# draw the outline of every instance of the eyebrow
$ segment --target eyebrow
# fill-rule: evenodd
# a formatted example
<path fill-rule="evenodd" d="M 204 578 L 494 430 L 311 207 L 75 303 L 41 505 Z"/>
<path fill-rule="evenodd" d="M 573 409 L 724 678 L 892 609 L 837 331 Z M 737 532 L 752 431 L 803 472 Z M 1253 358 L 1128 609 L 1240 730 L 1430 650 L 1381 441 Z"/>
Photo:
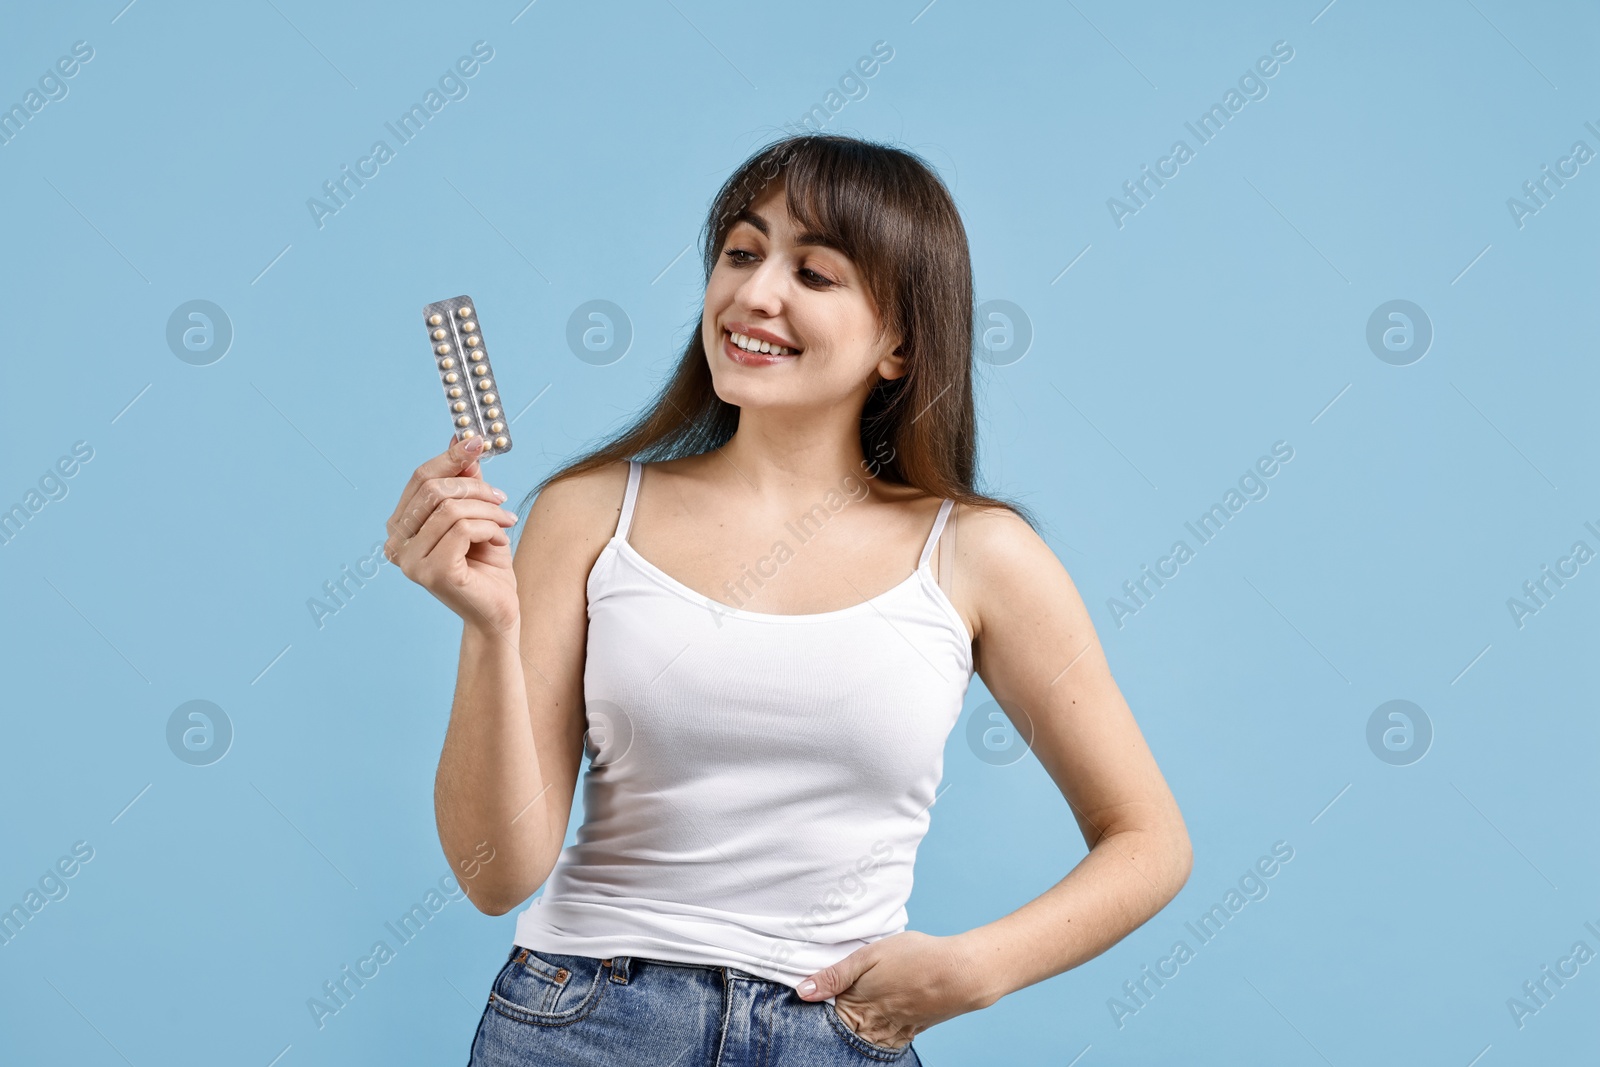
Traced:
<path fill-rule="evenodd" d="M 849 254 L 838 242 L 824 234 L 812 231 L 808 231 L 797 235 L 796 245 L 830 248 L 849 259 Z M 741 221 L 748 223 L 764 235 L 770 237 L 770 226 L 765 218 L 747 207 L 735 214 L 729 229 Z"/>

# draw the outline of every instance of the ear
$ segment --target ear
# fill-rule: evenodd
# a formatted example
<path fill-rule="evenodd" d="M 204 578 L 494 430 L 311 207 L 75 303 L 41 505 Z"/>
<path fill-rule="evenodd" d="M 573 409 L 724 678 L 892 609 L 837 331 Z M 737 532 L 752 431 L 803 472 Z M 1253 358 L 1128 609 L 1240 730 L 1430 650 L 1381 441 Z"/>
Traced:
<path fill-rule="evenodd" d="M 905 352 L 906 345 L 897 338 L 895 346 L 890 353 L 884 356 L 877 365 L 877 370 L 881 378 L 887 380 L 898 379 L 904 375 L 907 356 Z"/>

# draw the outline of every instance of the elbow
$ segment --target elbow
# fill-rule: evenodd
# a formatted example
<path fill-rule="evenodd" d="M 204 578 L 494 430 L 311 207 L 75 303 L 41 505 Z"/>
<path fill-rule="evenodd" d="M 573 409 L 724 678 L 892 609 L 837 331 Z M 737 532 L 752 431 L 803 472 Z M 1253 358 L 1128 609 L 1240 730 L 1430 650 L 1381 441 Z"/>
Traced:
<path fill-rule="evenodd" d="M 1159 907 L 1164 907 L 1181 892 L 1191 876 L 1194 862 L 1193 846 L 1184 823 L 1180 819 L 1170 822 L 1153 821 L 1132 832 L 1138 835 L 1139 843 L 1132 848 L 1143 860 L 1138 864 L 1145 872 L 1145 882 L 1159 899 Z"/>
<path fill-rule="evenodd" d="M 473 899 L 474 906 L 482 913 L 488 916 L 494 917 L 503 916 L 515 908 L 516 904 L 498 901 Z"/>
<path fill-rule="evenodd" d="M 1194 859 L 1192 842 L 1181 816 L 1174 814 L 1171 819 L 1152 818 L 1138 824 L 1111 828 L 1090 846 L 1097 847 L 1102 841 L 1120 834 L 1131 834 L 1131 846 L 1125 846 L 1137 859 L 1137 865 L 1145 874 L 1144 882 L 1162 895 L 1162 907 L 1181 891 L 1192 874 Z"/>
<path fill-rule="evenodd" d="M 1187 883 L 1192 873 L 1194 860 L 1192 843 L 1185 826 L 1181 822 L 1170 828 L 1166 835 L 1167 843 L 1164 849 L 1169 875 L 1168 883 L 1170 889 L 1168 900 L 1175 898 Z"/>
<path fill-rule="evenodd" d="M 467 894 L 476 909 L 488 916 L 501 916 L 521 906 L 542 885 L 543 881 L 494 882 L 486 879 L 471 887 Z M 468 887 L 463 882 L 463 890 Z"/>
<path fill-rule="evenodd" d="M 489 916 L 501 916 L 519 907 L 543 885 L 555 861 L 530 863 L 518 853 L 508 848 L 483 850 L 485 846 L 481 841 L 478 850 L 468 856 L 451 856 L 448 847 L 445 854 L 462 873 L 456 876 L 458 886 L 479 912 Z"/>
<path fill-rule="evenodd" d="M 1189 876 L 1195 869 L 1195 845 L 1189 839 L 1189 829 L 1180 815 L 1157 831 L 1162 839 L 1162 855 L 1166 860 L 1166 869 L 1172 896 L 1178 896 L 1179 891 L 1189 884 Z"/>
<path fill-rule="evenodd" d="M 1174 863 L 1174 882 L 1173 897 L 1187 884 L 1192 873 L 1194 860 L 1192 844 L 1186 832 L 1180 831 L 1179 838 L 1174 847 L 1173 859 Z"/>
<path fill-rule="evenodd" d="M 1194 861 L 1193 845 L 1184 819 L 1174 800 L 1170 798 L 1165 810 L 1153 815 L 1147 824 L 1148 829 L 1158 843 L 1158 851 L 1163 857 L 1170 893 L 1169 899 L 1176 896 L 1187 883 L 1192 873 Z"/>
<path fill-rule="evenodd" d="M 468 895 L 475 908 L 485 915 L 497 917 L 509 913 L 520 905 L 526 896 L 518 898 L 510 894 L 497 895 L 481 889 Z"/>

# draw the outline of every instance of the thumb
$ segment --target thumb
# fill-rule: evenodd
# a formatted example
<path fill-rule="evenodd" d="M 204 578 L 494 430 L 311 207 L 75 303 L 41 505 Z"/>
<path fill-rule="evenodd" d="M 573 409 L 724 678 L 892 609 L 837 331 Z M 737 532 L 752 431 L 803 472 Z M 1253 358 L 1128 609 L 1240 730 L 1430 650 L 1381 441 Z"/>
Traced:
<path fill-rule="evenodd" d="M 797 992 L 804 1000 L 821 1000 L 834 996 L 853 985 L 865 968 L 856 952 L 842 960 L 811 975 L 798 985 Z"/>

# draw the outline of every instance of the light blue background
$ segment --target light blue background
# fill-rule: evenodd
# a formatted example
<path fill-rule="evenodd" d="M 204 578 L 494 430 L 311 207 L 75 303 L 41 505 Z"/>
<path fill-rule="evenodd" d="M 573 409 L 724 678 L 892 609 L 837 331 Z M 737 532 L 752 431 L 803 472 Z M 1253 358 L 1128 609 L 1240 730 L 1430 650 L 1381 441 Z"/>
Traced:
<path fill-rule="evenodd" d="M 1197 853 L 1191 881 L 1167 909 L 1097 959 L 918 1037 L 925 1064 L 1547 1064 L 1593 1052 L 1600 1012 L 1600 962 L 1592 962 L 1520 1030 L 1505 1003 L 1600 924 L 1595 643 L 1600 624 L 1600 564 L 1591 563 L 1520 629 L 1505 602 L 1599 523 L 1594 316 L 1600 163 L 1591 163 L 1520 229 L 1505 202 L 1600 122 L 1594 60 L 1600 14 L 1584 3 L 973 4 L 522 3 L 319 5 L 300 0 L 7 5 L 0 41 L 0 103 L 14 102 L 79 39 L 95 56 L 0 154 L 9 349 L 0 506 L 10 507 L 80 439 L 95 455 L 0 553 L 6 620 L 0 905 L 10 905 L 79 839 L 96 855 L 0 954 L 0 1059 L 9 1065 L 461 1063 L 515 923 L 454 901 L 320 1031 L 305 1003 L 448 870 L 433 829 L 431 783 L 453 688 L 460 621 L 389 565 L 319 630 L 305 602 L 373 549 L 405 478 L 449 433 L 416 321 L 422 303 L 466 292 L 479 301 L 509 407 L 521 414 L 514 451 L 486 469 L 516 502 L 543 473 L 638 412 L 670 368 L 700 313 L 696 236 L 715 188 L 748 153 L 800 116 L 881 39 L 895 55 L 826 128 L 892 140 L 924 155 L 950 184 L 968 226 L 980 299 L 1014 301 L 1035 333 L 1023 359 L 978 369 L 985 487 L 1029 501 L 1090 608 L 1118 680 L 1183 808 Z M 964 720 L 947 747 L 945 790 L 920 857 L 911 928 L 949 934 L 999 918 L 1057 882 L 1085 853 L 1067 806 L 1033 757 L 993 767 L 967 747 Z M 468 88 L 319 230 L 305 205 L 479 39 L 495 50 Z M 1106 604 L 1280 439 L 1295 457 L 1142 611 L 1119 628 Z M 1158 157 L 1277 40 L 1295 57 L 1120 230 L 1105 202 Z M 1157 959 L 1278 840 L 1295 858 L 1124 1027 L 1107 1002 Z M 1364 341 L 1368 315 L 1391 298 L 1419 303 L 1436 331 L 1427 356 L 1404 368 L 1379 361 Z M 225 759 L 194 768 L 167 749 L 166 719 L 188 699 L 216 701 L 236 731 Z M 192 367 L 167 348 L 167 317 L 192 298 L 222 305 L 236 334 L 220 362 Z M 567 317 L 592 298 L 623 306 L 636 333 L 623 359 L 595 367 L 567 348 Z M 1367 718 L 1391 698 L 1415 701 L 1435 730 L 1423 760 L 1392 767 L 1367 747 Z"/>

